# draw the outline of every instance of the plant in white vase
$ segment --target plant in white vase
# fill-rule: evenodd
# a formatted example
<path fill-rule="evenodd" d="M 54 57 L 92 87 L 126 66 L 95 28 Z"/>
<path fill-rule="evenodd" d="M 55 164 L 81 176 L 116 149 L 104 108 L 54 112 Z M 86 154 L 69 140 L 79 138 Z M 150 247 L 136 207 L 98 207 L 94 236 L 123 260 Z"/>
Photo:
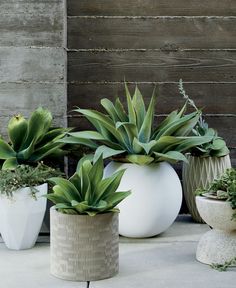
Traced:
<path fill-rule="evenodd" d="M 123 190 L 131 189 L 133 194 L 119 205 L 120 211 L 120 225 L 119 230 L 121 235 L 129 237 L 148 237 L 156 235 L 166 230 L 174 221 L 180 209 L 182 198 L 182 190 L 180 181 L 175 171 L 168 162 L 173 163 L 180 161 L 187 161 L 183 153 L 191 147 L 202 144 L 211 140 L 212 136 L 188 136 L 200 117 L 201 111 L 195 111 L 189 114 L 185 114 L 187 102 L 180 111 L 173 111 L 160 123 L 154 128 L 155 92 L 153 94 L 149 106 L 145 106 L 143 97 L 137 86 L 132 98 L 127 85 L 125 85 L 127 104 L 127 112 L 118 97 L 113 104 L 109 99 L 102 99 L 101 104 L 105 111 L 104 113 L 89 109 L 79 109 L 75 110 L 87 118 L 93 125 L 97 131 L 84 131 L 69 133 L 69 137 L 59 141 L 62 142 L 85 145 L 95 150 L 95 160 L 101 155 L 105 158 L 111 157 L 113 161 L 105 168 L 105 174 L 110 175 L 117 170 L 125 168 L 126 170 L 120 184 L 120 189 Z"/>

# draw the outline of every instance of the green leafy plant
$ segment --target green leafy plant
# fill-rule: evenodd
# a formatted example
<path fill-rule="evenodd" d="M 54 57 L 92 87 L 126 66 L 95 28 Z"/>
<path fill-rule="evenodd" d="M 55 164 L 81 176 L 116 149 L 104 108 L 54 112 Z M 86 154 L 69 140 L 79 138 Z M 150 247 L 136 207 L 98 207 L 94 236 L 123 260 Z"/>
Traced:
<path fill-rule="evenodd" d="M 225 173 L 218 179 L 215 179 L 210 185 L 208 189 L 203 189 L 199 188 L 196 192 L 197 195 L 199 195 L 210 198 L 225 201 L 229 201 L 233 210 L 235 210 L 234 214 L 233 214 L 232 218 L 236 220 L 236 173 L 236 169 L 232 168 L 231 169 L 227 169 Z"/>
<path fill-rule="evenodd" d="M 8 129 L 9 143 L 2 138 L 0 138 L 0 159 L 4 161 L 2 165 L 2 169 L 6 169 L 15 167 L 20 164 L 27 164 L 36 163 L 48 156 L 58 156 L 63 155 L 62 147 L 65 145 L 56 141 L 66 136 L 64 135 L 71 129 L 61 128 L 51 128 L 52 120 L 52 115 L 48 110 L 40 107 L 34 111 L 29 119 L 27 120 L 21 115 L 17 115 L 11 118 L 8 124 Z"/>
<path fill-rule="evenodd" d="M 192 134 L 196 136 L 209 136 L 213 139 L 211 141 L 207 142 L 191 147 L 188 151 L 192 156 L 203 157 L 221 157 L 226 155 L 229 154 L 229 150 L 226 145 L 225 141 L 220 137 L 218 135 L 216 130 L 212 128 L 209 128 L 208 124 L 206 122 L 203 118 L 202 114 L 200 114 L 200 116 L 196 124 L 193 128 L 192 130 Z M 193 100 L 189 98 L 184 89 L 182 79 L 180 79 L 179 84 L 179 88 L 180 94 L 182 94 L 184 98 L 190 106 L 192 106 L 197 112 L 198 110 Z"/>
<path fill-rule="evenodd" d="M 111 177 L 103 178 L 103 161 L 101 156 L 96 162 L 92 163 L 91 161 L 84 159 L 78 165 L 76 173 L 68 180 L 58 177 L 49 179 L 56 184 L 53 188 L 53 193 L 45 195 L 46 197 L 54 203 L 57 210 L 60 212 L 67 214 L 86 214 L 93 216 L 99 213 L 103 213 L 111 211 L 115 212 L 119 211 L 116 206 L 131 193 L 129 191 L 123 192 L 116 192 L 120 183 L 122 177 L 124 173 L 124 169 L 113 174 Z"/>
<path fill-rule="evenodd" d="M 42 184 L 47 182 L 48 178 L 58 176 L 63 174 L 59 171 L 47 166 L 40 162 L 36 167 L 34 167 L 27 165 L 19 165 L 12 169 L 4 170 L 0 170 L 0 194 L 5 195 L 8 197 L 13 197 L 14 192 L 17 192 L 18 189 L 26 187 L 31 187 L 32 196 L 34 196 L 37 191 L 38 190 L 34 187 Z"/>
<path fill-rule="evenodd" d="M 234 266 L 236 265 L 236 257 L 232 258 L 231 260 L 227 261 L 226 262 L 222 264 L 214 263 L 211 265 L 212 268 L 219 271 L 220 272 L 226 271 L 229 267 Z"/>
<path fill-rule="evenodd" d="M 173 163 L 180 160 L 187 161 L 183 153 L 193 147 L 210 141 L 213 136 L 195 136 L 189 137 L 188 135 L 196 124 L 201 114 L 200 110 L 185 115 L 187 103 L 187 101 L 180 111 L 174 111 L 167 116 L 161 123 L 154 128 L 155 89 L 148 107 L 146 108 L 144 102 L 143 97 L 137 86 L 132 98 L 127 85 L 125 86 L 128 111 L 127 113 L 118 97 L 114 104 L 108 99 L 102 99 L 101 104 L 106 112 L 104 113 L 88 109 L 78 109 L 74 110 L 87 118 L 93 125 L 97 131 L 87 131 L 73 132 L 69 133 L 69 137 L 64 138 L 59 142 L 85 145 L 96 150 L 94 159 L 98 159 L 101 154 L 105 158 L 112 157 L 118 161 L 135 163 L 140 164 L 148 164 L 153 162 L 168 161 Z"/>

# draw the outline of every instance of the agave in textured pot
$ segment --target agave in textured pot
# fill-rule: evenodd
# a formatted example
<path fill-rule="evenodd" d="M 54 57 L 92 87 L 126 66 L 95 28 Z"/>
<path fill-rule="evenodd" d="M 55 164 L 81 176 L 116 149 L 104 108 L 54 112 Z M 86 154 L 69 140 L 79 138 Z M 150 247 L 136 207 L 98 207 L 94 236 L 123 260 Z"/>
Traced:
<path fill-rule="evenodd" d="M 53 188 L 54 193 L 48 194 L 47 198 L 55 204 L 50 210 L 51 220 L 51 266 L 51 274 L 59 278 L 76 281 L 91 281 L 103 279 L 111 277 L 118 273 L 119 263 L 118 209 L 114 207 L 130 194 L 130 192 L 116 192 L 124 171 L 119 171 L 107 178 L 103 178 L 103 161 L 101 156 L 95 163 L 83 159 L 79 163 L 76 173 L 68 180 L 61 178 L 52 178 L 51 181 L 56 184 Z"/>
<path fill-rule="evenodd" d="M 11 118 L 8 124 L 8 130 L 9 142 L 0 137 L 0 160 L 2 160 L 2 169 L 6 169 L 13 168 L 20 164 L 26 164 L 33 165 L 48 156 L 60 156 L 64 155 L 63 148 L 64 144 L 56 141 L 66 136 L 65 135 L 70 129 L 66 128 L 55 128 L 51 127 L 52 121 L 52 114 L 46 109 L 40 107 L 34 111 L 28 120 L 27 120 L 20 114 Z"/>
<path fill-rule="evenodd" d="M 222 265 L 226 262 L 230 263 L 231 259 L 236 259 L 236 170 L 232 168 L 227 170 L 220 178 L 213 181 L 208 189 L 202 190 L 198 190 L 198 194 L 202 195 L 196 197 L 197 208 L 204 221 L 213 228 L 210 231 L 203 235 L 198 244 L 196 256 L 200 262 L 211 265 Z"/>
<path fill-rule="evenodd" d="M 102 154 L 104 158 L 112 157 L 114 162 L 107 166 L 105 172 L 108 176 L 118 169 L 126 168 L 126 171 L 121 181 L 121 189 L 131 189 L 133 194 L 120 205 L 120 224 L 119 228 L 120 234 L 129 237 L 148 237 L 156 235 L 167 229 L 174 221 L 180 209 L 182 198 L 182 191 L 179 178 L 171 165 L 167 162 L 174 163 L 178 161 L 187 161 L 183 153 L 192 146 L 198 145 L 209 141 L 210 137 L 187 136 L 197 122 L 201 111 L 195 111 L 189 114 L 185 114 L 187 102 L 180 111 L 174 111 L 163 121 L 154 128 L 155 93 L 154 92 L 147 110 L 143 98 L 137 86 L 132 98 L 126 84 L 125 87 L 128 111 L 126 111 L 118 98 L 116 100 L 114 104 L 108 99 L 102 99 L 101 103 L 106 112 L 105 114 L 94 110 L 82 109 L 75 110 L 82 114 L 93 124 L 97 131 L 85 131 L 69 133 L 69 137 L 61 141 L 86 145 L 92 149 L 96 149 L 95 160 Z"/>
<path fill-rule="evenodd" d="M 32 248 L 34 245 L 41 227 L 46 208 L 46 199 L 41 196 L 47 193 L 47 187 L 46 178 L 58 175 L 59 172 L 40 163 L 37 167 L 33 167 L 26 165 L 18 165 L 15 169 L 7 170 L 0 170 L 0 233 L 6 245 L 9 249 L 19 250 Z"/>
<path fill-rule="evenodd" d="M 209 128 L 208 125 L 203 118 L 201 114 L 196 126 L 192 130 L 193 135 L 198 136 L 211 136 L 213 140 L 190 148 L 185 156 L 188 160 L 188 162 L 183 163 L 183 188 L 185 200 L 190 213 L 194 221 L 199 222 L 199 223 L 204 222 L 200 216 L 196 206 L 195 193 L 196 189 L 200 187 L 206 189 L 214 179 L 218 178 L 227 170 L 225 169 L 231 168 L 231 163 L 229 155 L 229 150 L 226 145 L 225 141 L 217 135 L 217 132 L 213 128 Z M 192 100 L 190 100 L 183 87 L 182 81 L 180 81 L 180 91 L 186 100 L 187 99 L 191 106 L 193 106 L 197 111 L 197 108 Z"/>

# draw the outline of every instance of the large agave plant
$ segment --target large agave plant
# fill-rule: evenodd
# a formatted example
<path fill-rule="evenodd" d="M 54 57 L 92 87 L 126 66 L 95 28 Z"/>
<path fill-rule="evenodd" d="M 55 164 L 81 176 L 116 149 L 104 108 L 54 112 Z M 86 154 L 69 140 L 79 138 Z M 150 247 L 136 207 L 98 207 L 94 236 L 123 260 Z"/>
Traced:
<path fill-rule="evenodd" d="M 74 110 L 85 116 L 93 125 L 97 131 L 82 131 L 69 133 L 69 137 L 61 140 L 62 142 L 86 145 L 92 149 L 96 149 L 95 160 L 102 154 L 103 158 L 112 157 L 116 157 L 121 161 L 142 164 L 148 164 L 152 162 L 166 161 L 173 162 L 181 160 L 187 161 L 183 153 L 192 147 L 208 142 L 213 138 L 211 136 L 197 137 L 191 137 L 187 136 L 198 121 L 201 113 L 199 110 L 189 114 L 185 114 L 187 102 L 180 111 L 174 111 L 168 115 L 165 119 L 154 128 L 155 89 L 148 108 L 146 109 L 142 95 L 137 86 L 132 98 L 126 84 L 125 87 L 128 112 L 127 113 L 118 97 L 114 104 L 108 99 L 102 99 L 101 104 L 107 113 L 102 113 L 94 110 L 86 109 L 78 109 Z"/>
<path fill-rule="evenodd" d="M 35 163 L 50 155 L 63 155 L 62 148 L 64 144 L 56 141 L 66 136 L 64 135 L 71 130 L 64 128 L 51 128 L 52 118 L 51 113 L 46 109 L 40 107 L 34 111 L 29 119 L 27 120 L 21 115 L 17 115 L 11 118 L 8 124 L 8 129 L 9 143 L 5 141 L 1 136 L 0 141 L 0 158 L 2 161 L 2 169 L 6 169 L 13 168 L 20 164 L 26 164 Z"/>
<path fill-rule="evenodd" d="M 84 160 L 81 165 L 78 165 L 76 173 L 68 180 L 58 177 L 51 178 L 49 180 L 56 184 L 53 188 L 54 193 L 44 195 L 55 204 L 56 209 L 60 212 L 68 214 L 86 214 L 93 216 L 99 213 L 103 213 L 111 211 L 116 212 L 120 211 L 115 207 L 131 193 L 129 191 L 123 192 L 116 192 L 124 172 L 124 170 L 120 170 L 108 178 L 103 178 L 103 161 L 101 156 L 94 164 L 88 160 Z"/>

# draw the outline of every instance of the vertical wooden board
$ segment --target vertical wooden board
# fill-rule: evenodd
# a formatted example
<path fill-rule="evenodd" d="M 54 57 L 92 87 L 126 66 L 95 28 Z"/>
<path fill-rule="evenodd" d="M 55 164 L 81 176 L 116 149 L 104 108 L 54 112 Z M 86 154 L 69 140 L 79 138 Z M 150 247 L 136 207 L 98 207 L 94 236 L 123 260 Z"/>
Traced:
<path fill-rule="evenodd" d="M 185 83 L 184 86 L 187 94 L 195 101 L 197 106 L 203 108 L 205 113 L 216 114 L 220 112 L 222 114 L 236 114 L 236 96 L 235 98 L 236 83 Z M 88 84 L 84 83 L 79 84 L 68 84 L 68 109 L 71 110 L 77 106 L 84 108 L 99 109 L 101 99 L 106 98 L 113 100 L 118 96 L 124 104 L 125 100 L 124 83 L 103 83 L 99 84 L 93 83 Z M 159 84 L 151 83 L 138 83 L 138 86 L 147 104 L 149 103 L 154 87 L 156 86 L 157 103 L 156 110 L 158 114 L 168 113 L 182 106 L 184 101 L 182 96 L 179 94 L 178 83 L 163 83 Z M 133 93 L 135 85 L 134 83 L 129 85 L 131 92 Z"/>
<path fill-rule="evenodd" d="M 231 48 L 236 48 L 236 44 L 235 40 L 236 36 L 235 21 L 235 17 L 155 17 L 153 18 L 147 17 L 83 17 L 68 17 L 68 48 L 74 49 L 92 49 L 96 48 L 115 49 L 160 49 L 164 50 L 183 49 L 203 49 L 216 48 L 220 49 Z"/>
<path fill-rule="evenodd" d="M 69 16 L 84 15 L 113 15 L 136 16 L 165 15 L 181 15 L 197 16 L 216 15 L 230 15 L 234 16 L 236 13 L 236 2 L 233 0 L 226 0 L 222 1 L 216 0 L 201 1 L 195 0 L 144 0 L 118 0 L 114 1 L 108 0 L 67 0 L 68 14 Z"/>
<path fill-rule="evenodd" d="M 168 51 L 170 52 L 148 50 L 138 51 L 134 50 L 130 51 L 86 51 L 72 52 L 68 53 L 68 81 L 71 82 L 121 82 L 125 80 L 132 82 L 178 82 L 180 78 L 187 82 L 236 82 L 236 55 L 235 51 L 224 51 L 219 50 L 213 51 L 203 50 L 191 51 Z"/>

